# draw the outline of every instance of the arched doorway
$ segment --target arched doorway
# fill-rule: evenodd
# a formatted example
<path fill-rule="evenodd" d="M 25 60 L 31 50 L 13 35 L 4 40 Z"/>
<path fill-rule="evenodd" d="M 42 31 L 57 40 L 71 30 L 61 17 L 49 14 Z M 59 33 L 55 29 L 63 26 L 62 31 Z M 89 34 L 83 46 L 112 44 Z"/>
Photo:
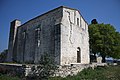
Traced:
<path fill-rule="evenodd" d="M 81 63 L 81 51 L 80 47 L 77 47 L 77 63 Z"/>

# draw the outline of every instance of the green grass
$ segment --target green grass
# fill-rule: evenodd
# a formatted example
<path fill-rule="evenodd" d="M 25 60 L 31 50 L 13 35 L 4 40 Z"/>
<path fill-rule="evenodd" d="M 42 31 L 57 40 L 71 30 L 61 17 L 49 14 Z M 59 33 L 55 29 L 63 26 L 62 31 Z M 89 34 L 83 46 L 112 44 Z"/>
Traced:
<path fill-rule="evenodd" d="M 93 69 L 95 70 L 88 68 L 90 69 L 85 69 L 76 75 L 74 76 L 68 76 L 64 78 L 58 77 L 51 78 L 48 80 L 120 80 L 120 66 L 111 66 L 107 67 L 100 67 Z"/>
<path fill-rule="evenodd" d="M 1 73 L 0 78 L 0 80 L 22 80 L 18 77 L 11 77 L 6 75 L 2 75 Z"/>

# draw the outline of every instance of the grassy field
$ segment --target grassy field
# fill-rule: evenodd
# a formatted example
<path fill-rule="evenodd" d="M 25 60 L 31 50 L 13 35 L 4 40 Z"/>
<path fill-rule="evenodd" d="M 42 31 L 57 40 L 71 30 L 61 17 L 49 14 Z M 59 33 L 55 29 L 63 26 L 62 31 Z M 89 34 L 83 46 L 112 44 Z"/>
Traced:
<path fill-rule="evenodd" d="M 76 75 L 74 76 L 67 76 L 66 78 L 58 77 L 51 78 L 48 80 L 120 80 L 120 66 L 111 66 L 107 67 L 99 67 L 94 69 L 94 70 L 90 68 L 89 69 L 85 69 Z M 17 77 L 12 77 L 0 74 L 0 80 L 23 80 Z"/>
<path fill-rule="evenodd" d="M 95 70 L 91 69 L 85 69 L 76 75 L 74 76 L 67 76 L 66 78 L 56 77 L 49 79 L 50 80 L 120 80 L 120 66 L 110 66 L 108 67 L 100 67 L 93 69 Z"/>

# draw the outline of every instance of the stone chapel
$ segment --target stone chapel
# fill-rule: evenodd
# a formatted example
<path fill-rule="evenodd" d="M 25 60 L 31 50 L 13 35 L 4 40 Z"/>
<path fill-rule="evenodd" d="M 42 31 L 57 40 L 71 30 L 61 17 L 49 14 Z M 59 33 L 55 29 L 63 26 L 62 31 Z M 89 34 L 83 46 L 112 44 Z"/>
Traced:
<path fill-rule="evenodd" d="M 8 50 L 7 61 L 10 62 L 14 62 L 14 61 L 22 63 L 38 63 L 42 54 L 47 53 L 51 54 L 58 65 L 75 64 L 89 64 L 90 60 L 89 51 L 89 42 L 88 25 L 87 23 L 81 14 L 79 10 L 63 6 L 59 6 L 61 7 L 56 8 L 38 16 L 30 20 L 23 24 L 18 20 L 17 19 L 11 22 L 10 28 L 9 39 Z"/>

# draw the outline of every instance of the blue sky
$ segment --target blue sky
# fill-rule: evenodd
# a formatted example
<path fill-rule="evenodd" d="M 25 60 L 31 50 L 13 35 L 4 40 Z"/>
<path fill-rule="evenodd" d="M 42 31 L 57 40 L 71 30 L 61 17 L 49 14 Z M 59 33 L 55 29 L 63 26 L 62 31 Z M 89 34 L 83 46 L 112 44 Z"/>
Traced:
<path fill-rule="evenodd" d="M 33 18 L 50 10 L 60 6 L 62 5 L 66 6 L 80 10 L 80 11 L 82 15 L 89 24 L 90 24 L 91 20 L 95 18 L 96 18 L 99 23 L 104 23 L 113 25 L 116 29 L 116 30 L 120 32 L 120 0 L 0 0 L 0 52 L 4 50 L 5 48 L 6 50 L 8 46 L 9 32 L 10 26 L 10 22 L 14 20 L 14 19 L 18 19 L 22 21 L 22 23 L 24 23 L 29 20 Z"/>

